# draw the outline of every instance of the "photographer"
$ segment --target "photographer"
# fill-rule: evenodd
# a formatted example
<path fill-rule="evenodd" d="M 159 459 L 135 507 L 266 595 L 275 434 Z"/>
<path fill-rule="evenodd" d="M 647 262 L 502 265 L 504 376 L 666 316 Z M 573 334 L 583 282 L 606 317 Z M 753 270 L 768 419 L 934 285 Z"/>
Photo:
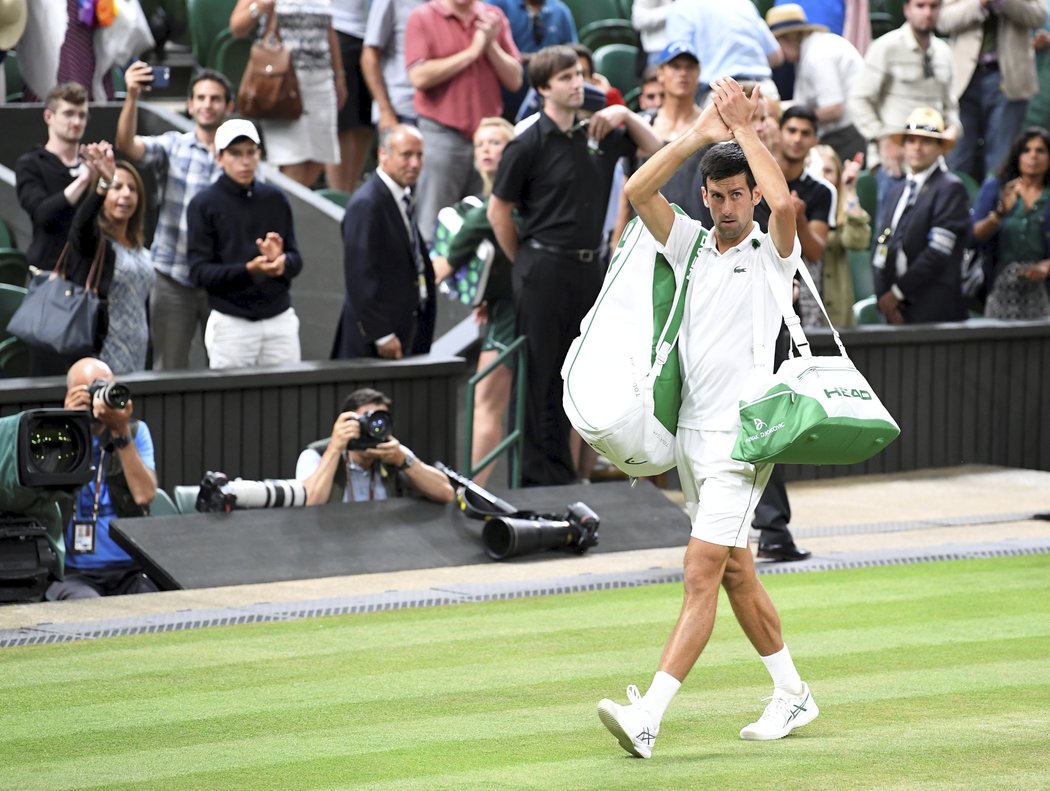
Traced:
<path fill-rule="evenodd" d="M 416 458 L 415 454 L 391 435 L 368 447 L 361 447 L 363 434 L 362 416 L 369 426 L 371 435 L 380 439 L 388 429 L 391 400 L 381 392 L 370 388 L 362 388 L 352 392 L 346 399 L 334 424 L 331 437 L 313 443 L 299 456 L 295 477 L 302 480 L 307 492 L 307 505 L 385 499 L 401 496 L 406 489 L 413 489 L 434 502 L 445 503 L 453 501 L 454 491 L 445 474 Z"/>
<path fill-rule="evenodd" d="M 133 418 L 133 405 L 122 386 L 113 387 L 114 375 L 106 363 L 94 358 L 82 358 L 68 370 L 65 409 L 89 410 L 93 417 L 92 457 L 96 471 L 96 477 L 76 493 L 72 501 L 63 504 L 66 548 L 65 579 L 51 584 L 46 593 L 48 601 L 156 591 L 156 586 L 110 537 L 109 526 L 112 519 L 145 516 L 156 492 L 156 481 L 153 443 L 147 424 Z"/>

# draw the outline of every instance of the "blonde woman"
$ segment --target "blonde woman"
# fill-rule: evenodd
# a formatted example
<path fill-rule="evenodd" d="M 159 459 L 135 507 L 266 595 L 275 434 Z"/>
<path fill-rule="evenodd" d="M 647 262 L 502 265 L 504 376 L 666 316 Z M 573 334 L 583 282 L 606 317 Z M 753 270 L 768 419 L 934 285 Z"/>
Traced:
<path fill-rule="evenodd" d="M 860 205 L 856 192 L 856 181 L 860 168 L 859 156 L 849 160 L 844 165 L 834 150 L 829 145 L 819 145 L 816 150 L 821 159 L 823 178 L 838 189 L 838 207 L 835 227 L 830 230 L 825 243 L 823 262 L 822 296 L 832 322 L 837 327 L 852 326 L 855 322 L 852 309 L 855 298 L 848 256 L 850 251 L 868 249 L 871 238 L 871 218 Z"/>
<path fill-rule="evenodd" d="M 483 254 L 491 248 L 492 262 L 484 302 L 475 313 L 478 322 L 487 325 L 477 366 L 479 371 L 492 363 L 498 354 L 515 339 L 515 317 L 511 295 L 510 276 L 511 263 L 498 245 L 486 216 L 487 201 L 506 145 L 514 136 L 513 126 L 503 118 L 488 117 L 482 119 L 474 135 L 474 164 L 483 181 L 483 196 L 467 198 L 439 213 L 431 254 L 436 280 L 451 297 L 467 304 L 475 304 L 476 283 L 472 280 L 481 267 L 479 252 Z M 502 365 L 477 384 L 472 445 L 472 464 L 476 465 L 502 441 L 504 433 L 504 416 L 509 402 L 513 373 L 509 366 Z M 475 475 L 474 479 L 480 486 L 486 483 L 492 469 L 490 465 Z"/>

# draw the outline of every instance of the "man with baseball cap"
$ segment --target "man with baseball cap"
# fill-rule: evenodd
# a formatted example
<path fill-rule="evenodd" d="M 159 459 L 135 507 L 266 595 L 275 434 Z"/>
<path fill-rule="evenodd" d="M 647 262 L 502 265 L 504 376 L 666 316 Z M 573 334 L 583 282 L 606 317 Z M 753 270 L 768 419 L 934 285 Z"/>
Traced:
<path fill-rule="evenodd" d="M 968 194 L 961 180 L 948 170 L 943 157 L 955 145 L 955 138 L 946 132 L 943 117 L 932 107 L 918 107 L 910 113 L 902 130 L 889 135 L 893 143 L 902 147 L 909 177 L 889 191 L 881 213 L 873 262 L 878 308 L 890 324 L 957 321 L 967 318 L 961 288 L 961 259 L 966 238 L 969 210 Z"/>
<path fill-rule="evenodd" d="M 211 369 L 268 365 L 300 361 L 299 321 L 289 299 L 291 281 L 303 268 L 295 237 L 291 207 L 285 195 L 277 187 L 260 182 L 255 178 L 260 159 L 260 137 L 253 123 L 240 118 L 224 122 L 215 132 L 216 159 L 223 171 L 216 182 L 193 197 L 187 211 L 189 264 L 192 280 L 207 290 L 211 311 L 204 336 Z"/>

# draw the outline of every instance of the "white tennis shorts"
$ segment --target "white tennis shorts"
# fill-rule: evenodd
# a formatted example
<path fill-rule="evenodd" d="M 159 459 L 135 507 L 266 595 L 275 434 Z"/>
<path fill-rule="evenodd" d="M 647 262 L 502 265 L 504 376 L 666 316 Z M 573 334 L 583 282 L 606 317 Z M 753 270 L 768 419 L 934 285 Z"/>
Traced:
<path fill-rule="evenodd" d="M 687 511 L 692 523 L 691 536 L 706 542 L 729 547 L 746 547 L 755 509 L 772 471 L 773 464 L 753 464 L 733 460 L 731 455 L 737 436 L 737 431 L 704 431 L 678 427 L 676 437 L 676 459 Z"/>

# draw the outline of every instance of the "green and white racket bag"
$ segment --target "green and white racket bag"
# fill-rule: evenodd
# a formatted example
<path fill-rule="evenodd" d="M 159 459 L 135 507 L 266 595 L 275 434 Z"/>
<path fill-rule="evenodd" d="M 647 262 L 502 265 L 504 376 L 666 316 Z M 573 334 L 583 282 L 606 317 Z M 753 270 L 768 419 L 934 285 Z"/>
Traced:
<path fill-rule="evenodd" d="M 689 272 L 705 236 L 703 232 L 692 251 L 688 265 L 675 267 L 659 252 L 657 242 L 638 217 L 627 224 L 618 244 L 598 298 L 581 323 L 581 332 L 572 344 L 561 371 L 564 381 L 563 406 L 572 425 L 596 451 L 633 478 L 658 474 L 675 466 L 674 442 L 681 399 L 681 375 L 676 345 L 684 311 Z"/>
<path fill-rule="evenodd" d="M 782 284 L 768 266 L 763 266 L 766 278 L 755 272 L 755 289 L 763 289 L 767 282 L 775 295 L 799 356 L 784 361 L 776 373 L 772 373 L 772 347 L 766 348 L 758 337 L 760 301 L 755 298 L 756 311 L 755 332 L 756 366 L 741 396 L 740 407 L 741 429 L 732 455 L 734 459 L 753 463 L 846 464 L 861 462 L 877 454 L 899 436 L 900 429 L 865 378 L 856 368 L 847 355 L 839 334 L 832 325 L 807 267 L 803 264 L 798 271 L 821 307 L 841 356 L 812 356 L 809 343 Z"/>

